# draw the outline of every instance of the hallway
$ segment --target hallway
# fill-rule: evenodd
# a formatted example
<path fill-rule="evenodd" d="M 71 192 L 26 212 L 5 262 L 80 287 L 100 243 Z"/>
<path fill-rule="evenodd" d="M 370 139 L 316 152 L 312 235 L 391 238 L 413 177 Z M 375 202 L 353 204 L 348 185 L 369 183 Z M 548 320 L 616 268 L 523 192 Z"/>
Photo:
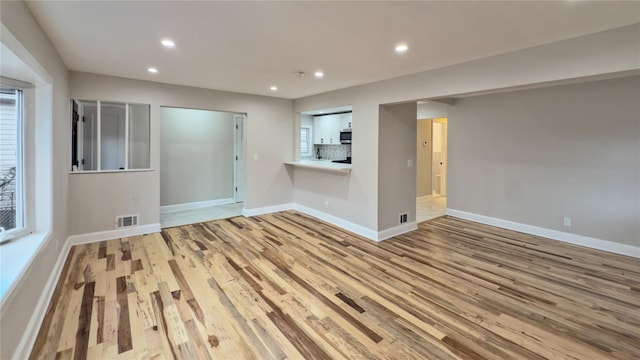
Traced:
<path fill-rule="evenodd" d="M 445 215 L 446 205 L 446 197 L 442 197 L 442 196 L 434 198 L 431 196 L 425 196 L 423 197 L 418 197 L 416 200 L 416 222 L 419 223 L 435 218 Z"/>

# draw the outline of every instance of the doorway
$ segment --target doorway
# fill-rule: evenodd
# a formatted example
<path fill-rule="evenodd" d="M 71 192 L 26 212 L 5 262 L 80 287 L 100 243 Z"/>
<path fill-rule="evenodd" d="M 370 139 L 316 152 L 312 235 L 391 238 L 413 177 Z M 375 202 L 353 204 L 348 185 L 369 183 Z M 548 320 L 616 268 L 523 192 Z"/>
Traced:
<path fill-rule="evenodd" d="M 418 102 L 417 127 L 416 176 L 416 219 L 418 223 L 444 215 L 446 210 L 447 156 L 447 141 L 448 137 L 447 128 L 447 114 L 448 104 L 431 101 Z"/>
<path fill-rule="evenodd" d="M 439 197 L 446 197 L 447 156 L 447 118 L 437 118 L 432 120 L 432 194 L 434 198 Z"/>
<path fill-rule="evenodd" d="M 209 221 L 241 215 L 244 199 L 244 140 L 245 114 L 205 110 L 165 107 L 161 107 L 160 138 L 160 219 L 162 228 Z"/>

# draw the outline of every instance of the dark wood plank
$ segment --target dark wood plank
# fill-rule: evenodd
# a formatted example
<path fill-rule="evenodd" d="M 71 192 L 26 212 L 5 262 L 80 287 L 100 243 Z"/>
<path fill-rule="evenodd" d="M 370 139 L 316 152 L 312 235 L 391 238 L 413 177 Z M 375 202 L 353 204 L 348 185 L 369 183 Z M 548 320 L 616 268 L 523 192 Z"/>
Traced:
<path fill-rule="evenodd" d="M 93 305 L 95 286 L 95 282 L 90 282 L 85 284 L 79 316 L 78 320 L 78 324 L 74 354 L 74 359 L 86 359 L 89 342 L 89 335 L 91 320 Z"/>
<path fill-rule="evenodd" d="M 107 242 L 105 241 L 101 241 L 99 245 L 98 258 L 99 259 L 106 258 L 107 252 Z"/>
<path fill-rule="evenodd" d="M 116 285 L 117 301 L 120 308 L 119 314 L 117 338 L 118 348 L 118 354 L 131 350 L 133 345 L 132 343 L 129 311 L 127 285 L 126 277 L 123 276 L 116 278 Z"/>
<path fill-rule="evenodd" d="M 114 271 L 116 268 L 115 254 L 107 254 L 106 259 L 106 271 Z"/>

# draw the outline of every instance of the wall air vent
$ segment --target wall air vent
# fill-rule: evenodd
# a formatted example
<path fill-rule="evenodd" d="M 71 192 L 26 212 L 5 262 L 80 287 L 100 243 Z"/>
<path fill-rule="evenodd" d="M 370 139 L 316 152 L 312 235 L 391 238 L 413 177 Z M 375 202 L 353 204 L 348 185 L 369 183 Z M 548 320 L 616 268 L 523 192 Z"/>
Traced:
<path fill-rule="evenodd" d="M 138 222 L 139 214 L 135 214 L 133 215 L 125 215 L 117 216 L 116 219 L 116 229 L 134 227 L 138 226 Z"/>
<path fill-rule="evenodd" d="M 408 213 L 401 213 L 399 217 L 400 217 L 399 222 L 401 224 L 406 223 L 408 220 Z"/>

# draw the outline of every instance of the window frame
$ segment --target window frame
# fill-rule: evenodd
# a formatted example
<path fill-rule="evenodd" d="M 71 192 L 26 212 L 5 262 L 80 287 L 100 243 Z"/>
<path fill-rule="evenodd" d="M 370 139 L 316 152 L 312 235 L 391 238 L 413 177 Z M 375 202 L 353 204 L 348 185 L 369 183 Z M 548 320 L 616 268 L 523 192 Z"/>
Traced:
<path fill-rule="evenodd" d="M 25 136 L 25 89 L 19 86 L 12 84 L 1 86 L 4 88 L 16 91 L 15 99 L 16 115 L 16 138 L 15 183 L 15 228 L 5 230 L 5 240 L 22 236 L 30 232 L 27 211 L 28 207 L 26 203 L 27 198 L 25 181 L 27 177 L 25 166 L 25 145 L 26 141 Z"/>
<path fill-rule="evenodd" d="M 79 174 L 88 173 L 92 174 L 99 173 L 129 172 L 152 171 L 151 162 L 151 104 L 124 101 L 110 100 L 92 100 L 84 98 L 69 98 L 69 113 L 71 117 L 71 121 L 69 131 L 70 135 L 73 136 L 73 103 L 96 102 L 96 137 L 95 142 L 96 150 L 95 169 L 91 170 L 82 169 L 79 163 L 77 168 L 73 162 L 74 157 L 73 152 L 78 150 L 73 148 L 73 142 L 71 148 L 70 157 L 71 165 L 70 174 Z M 125 114 L 124 125 L 125 132 L 124 137 L 124 167 L 117 169 L 103 169 L 102 143 L 103 139 L 102 128 L 102 104 L 119 104 L 124 105 Z M 130 127 L 132 122 L 130 117 L 131 115 L 132 106 L 143 106 L 147 107 L 147 120 L 148 124 L 147 145 L 149 156 L 148 163 L 148 167 L 142 168 L 131 168 L 130 163 L 131 131 Z M 82 131 L 78 131 L 77 135 L 79 143 L 82 135 Z M 78 145 L 79 149 L 83 145 Z M 82 129 L 85 125 L 78 128 Z M 82 116 L 79 120 L 82 121 Z"/>
<path fill-rule="evenodd" d="M 299 145 L 300 152 L 300 156 L 303 157 L 309 156 L 313 156 L 312 126 L 310 125 L 301 125 L 300 128 L 300 147 Z M 305 139 L 304 140 L 302 136 L 302 132 L 303 128 L 307 130 L 307 140 L 306 138 L 308 152 L 303 152 L 302 149 L 302 144 Z"/>

